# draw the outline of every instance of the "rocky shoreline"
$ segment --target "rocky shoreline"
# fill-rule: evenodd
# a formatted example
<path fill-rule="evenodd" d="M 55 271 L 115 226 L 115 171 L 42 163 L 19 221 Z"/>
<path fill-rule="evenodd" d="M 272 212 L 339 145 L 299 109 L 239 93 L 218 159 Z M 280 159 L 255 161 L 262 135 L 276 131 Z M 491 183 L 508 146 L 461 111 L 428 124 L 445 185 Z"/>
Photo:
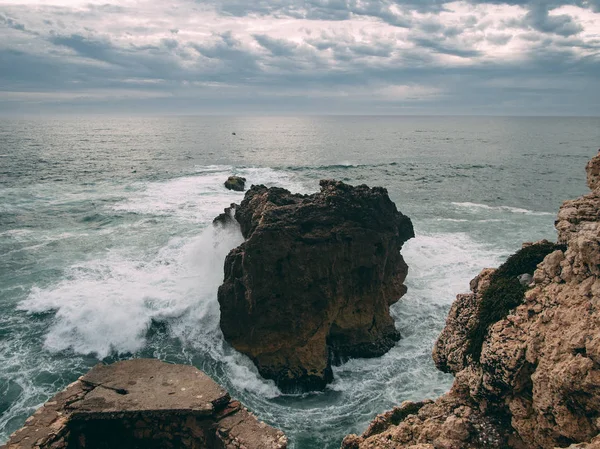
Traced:
<path fill-rule="evenodd" d="M 405 403 L 376 417 L 362 435 L 347 435 L 341 449 L 527 449 L 574 448 L 600 449 L 600 152 L 586 167 L 590 193 L 562 204 L 555 225 L 558 232 L 557 244 L 545 241 L 527 244 L 497 269 L 486 268 L 470 282 L 471 293 L 458 295 L 448 315 L 446 325 L 432 351 L 437 368 L 456 376 L 451 390 L 435 400 Z M 414 234 L 410 220 L 397 211 L 384 189 L 322 181 L 320 193 L 311 196 L 293 195 L 286 190 L 253 186 L 240 206 L 233 206 L 215 220 L 218 226 L 240 225 L 246 242 L 230 253 L 225 264 L 225 281 L 219 292 L 223 331 L 237 348 L 249 354 L 263 374 L 286 386 L 285 378 L 306 383 L 322 387 L 334 357 L 381 355 L 395 338 L 388 307 L 403 294 L 407 267 L 399 253 L 403 243 Z M 39 408 L 1 449 L 129 448 L 258 449 L 285 449 L 288 441 L 283 433 L 259 421 L 222 388 L 195 367 L 169 364 L 156 360 L 138 359 L 97 366 Z M 273 314 L 266 290 L 289 289 L 298 304 L 306 300 L 305 290 L 296 295 L 298 283 L 321 278 L 314 274 L 337 264 L 337 256 L 347 264 L 341 272 L 325 271 L 327 278 L 337 273 L 340 277 L 325 305 L 311 304 L 300 324 L 310 328 L 309 337 L 277 347 L 283 333 L 276 333 L 267 359 L 271 368 L 261 370 L 264 344 L 254 356 L 252 345 L 242 346 L 249 332 L 269 341 L 268 327 L 288 326 L 285 316 L 299 318 L 288 308 Z M 262 248 L 270 248 L 262 263 L 277 268 L 283 247 L 286 257 L 306 266 L 307 270 L 258 287 L 250 281 L 253 275 L 245 258 L 256 258 Z M 271 319 L 256 328 L 252 308 Z M 376 306 L 364 313 L 364 298 L 369 297 Z M 319 337 L 309 351 L 301 352 L 314 335 Z M 314 306 L 320 311 L 321 320 L 314 321 Z M 349 281 L 358 275 L 360 286 Z M 279 350 L 283 356 L 268 359 Z M 365 276 L 365 267 L 371 267 L 370 276 Z M 340 341 L 353 343 L 347 349 Z"/>
<path fill-rule="evenodd" d="M 490 299 L 496 273 L 507 268 L 485 269 L 471 282 L 471 293 L 458 296 L 450 312 L 444 329 L 433 350 L 433 356 L 438 368 L 456 375 L 451 391 L 434 401 L 408 402 L 377 417 L 361 436 L 348 435 L 342 445 L 342 449 L 393 448 L 429 449 L 496 448 L 532 449 L 563 448 L 600 448 L 600 296 L 600 154 L 589 162 L 586 168 L 590 193 L 562 204 L 555 225 L 558 232 L 558 246 L 551 247 L 533 274 L 532 283 L 525 288 L 519 302 L 494 322 L 482 323 L 490 317 L 480 313 Z M 479 350 L 471 351 L 476 328 L 485 328 Z"/>

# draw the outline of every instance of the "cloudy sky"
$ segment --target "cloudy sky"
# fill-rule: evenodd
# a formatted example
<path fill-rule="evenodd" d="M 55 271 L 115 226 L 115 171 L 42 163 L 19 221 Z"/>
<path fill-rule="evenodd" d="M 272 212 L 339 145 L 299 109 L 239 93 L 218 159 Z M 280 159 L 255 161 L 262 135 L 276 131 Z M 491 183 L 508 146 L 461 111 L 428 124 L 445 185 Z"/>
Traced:
<path fill-rule="evenodd" d="M 447 2 L 440 0 L 227 0 L 0 0 L 0 114 L 61 113 L 254 114 L 350 113 L 355 114 L 409 114 L 600 115 L 600 0 L 479 0 Z"/>

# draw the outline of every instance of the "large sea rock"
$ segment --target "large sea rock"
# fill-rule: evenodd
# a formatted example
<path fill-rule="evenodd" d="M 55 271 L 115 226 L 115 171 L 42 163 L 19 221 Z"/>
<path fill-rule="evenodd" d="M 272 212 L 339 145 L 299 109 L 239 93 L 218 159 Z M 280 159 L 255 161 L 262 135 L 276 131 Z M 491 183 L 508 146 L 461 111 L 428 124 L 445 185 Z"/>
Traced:
<path fill-rule="evenodd" d="M 545 241 L 526 246 L 497 269 L 485 269 L 471 283 L 471 293 L 458 296 L 450 312 L 444 329 L 434 348 L 433 357 L 438 368 L 456 375 L 451 391 L 434 401 L 408 402 L 377 417 L 362 436 L 350 435 L 344 440 L 343 449 L 390 448 L 434 449 L 443 448 L 511 448 L 518 449 L 577 448 L 600 449 L 600 154 L 587 164 L 588 184 L 592 192 L 562 205 L 555 225 L 558 231 L 558 243 L 554 246 Z M 532 285 L 521 287 L 515 277 L 539 257 L 544 257 L 534 269 Z"/>
<path fill-rule="evenodd" d="M 231 207 L 217 222 L 226 223 L 232 213 L 240 226 L 245 242 L 230 252 L 226 259 L 224 281 L 218 292 L 221 315 L 220 325 L 226 340 L 235 348 L 253 360 L 262 376 L 275 380 L 279 387 L 286 391 L 294 390 L 321 389 L 332 380 L 332 364 L 350 357 L 375 357 L 386 353 L 400 337 L 388 309 L 406 293 L 405 280 L 408 268 L 400 252 L 403 244 L 415 235 L 410 219 L 398 211 L 383 187 L 370 188 L 364 185 L 354 187 L 338 181 L 325 180 L 320 183 L 321 191 L 311 195 L 292 194 L 285 189 L 253 185 L 239 206 Z"/>

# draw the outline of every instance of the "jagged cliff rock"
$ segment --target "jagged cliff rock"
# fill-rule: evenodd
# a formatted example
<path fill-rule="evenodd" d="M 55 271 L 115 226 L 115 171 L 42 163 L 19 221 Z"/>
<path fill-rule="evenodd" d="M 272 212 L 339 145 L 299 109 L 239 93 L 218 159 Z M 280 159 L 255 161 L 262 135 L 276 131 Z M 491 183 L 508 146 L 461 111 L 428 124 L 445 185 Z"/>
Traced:
<path fill-rule="evenodd" d="M 343 448 L 429 448 L 546 448 L 565 447 L 595 449 L 600 447 L 600 296 L 600 154 L 586 166 L 591 193 L 562 205 L 556 223 L 559 244 L 553 248 L 546 242 L 523 248 L 531 253 L 541 248 L 549 252 L 535 270 L 532 284 L 526 288 L 520 304 L 503 313 L 501 319 L 491 323 L 481 322 L 489 316 L 481 313 L 487 302 L 507 286 L 491 291 L 499 278 L 496 274 L 507 267 L 483 270 L 471 283 L 472 293 L 458 296 L 449 314 L 446 326 L 434 348 L 433 355 L 438 368 L 455 374 L 455 380 L 451 391 L 433 402 L 402 404 L 410 413 L 395 412 L 399 419 L 393 420 L 394 411 L 381 415 L 374 422 L 377 431 L 370 429 L 361 436 L 351 435 L 344 440 Z M 475 329 L 485 330 L 479 349 L 474 347 Z"/>
<path fill-rule="evenodd" d="M 371 357 L 381 355 L 390 349 L 400 337 L 389 313 L 389 307 L 407 291 L 404 283 L 408 268 L 400 253 L 401 246 L 414 235 L 411 220 L 399 212 L 384 188 L 355 187 L 336 181 L 320 181 L 321 191 L 311 195 L 300 195 L 275 187 L 251 186 L 240 206 L 228 209 L 216 222 L 227 225 L 227 215 L 234 213 L 246 242 L 232 250 L 225 260 L 225 279 L 218 292 L 221 314 L 220 326 L 226 339 L 232 346 L 252 359 L 263 377 L 274 379 L 283 390 L 304 389 L 322 389 L 332 378 L 331 363 L 349 357 Z"/>
<path fill-rule="evenodd" d="M 26 422 L 24 426 L 13 434 L 2 449 L 122 449 L 145 448 L 180 449 L 286 449 L 287 440 L 283 433 L 259 421 L 238 402 L 231 399 L 227 392 L 203 373 L 192 366 L 168 364 L 154 359 L 136 359 L 108 365 L 98 365 L 43 405 Z"/>

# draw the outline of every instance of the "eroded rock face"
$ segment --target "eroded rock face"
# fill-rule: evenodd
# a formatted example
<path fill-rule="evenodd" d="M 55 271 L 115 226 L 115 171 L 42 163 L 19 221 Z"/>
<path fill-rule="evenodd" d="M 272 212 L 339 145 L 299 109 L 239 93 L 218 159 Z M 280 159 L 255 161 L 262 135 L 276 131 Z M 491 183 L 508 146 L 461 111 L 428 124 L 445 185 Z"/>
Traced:
<path fill-rule="evenodd" d="M 252 185 L 240 206 L 235 208 L 235 218 L 239 223 L 245 242 L 230 252 L 225 261 L 225 280 L 218 293 L 221 310 L 221 328 L 227 341 L 239 351 L 251 357 L 263 377 L 274 379 L 283 390 L 306 389 L 321 389 L 332 379 L 331 362 L 349 357 L 371 357 L 381 355 L 390 349 L 400 337 L 388 309 L 407 291 L 404 282 L 408 268 L 400 253 L 401 246 L 414 235 L 411 220 L 399 212 L 384 188 L 354 187 L 335 181 L 321 181 L 321 191 L 312 195 L 297 195 L 283 189 Z"/>
<path fill-rule="evenodd" d="M 598 181 L 600 159 L 599 155 L 587 165 L 588 184 L 595 191 L 575 200 L 565 202 L 559 212 L 556 227 L 559 232 L 559 242 L 566 244 L 566 250 L 556 250 L 547 255 L 534 273 L 532 287 L 527 290 L 522 304 L 515 308 L 504 318 L 489 327 L 478 360 L 469 355 L 469 330 L 476 326 L 482 299 L 494 271 L 486 268 L 471 284 L 472 293 L 458 296 L 451 310 L 444 330 L 434 348 L 433 355 L 438 368 L 456 375 L 452 390 L 429 405 L 436 409 L 433 419 L 424 413 L 425 406 L 396 424 L 392 424 L 377 433 L 348 436 L 343 444 L 344 448 L 550 448 L 600 448 L 600 282 L 600 185 Z M 475 439 L 477 422 L 487 422 L 488 434 L 497 436 L 484 443 Z M 472 412 L 465 418 L 465 407 Z"/>

